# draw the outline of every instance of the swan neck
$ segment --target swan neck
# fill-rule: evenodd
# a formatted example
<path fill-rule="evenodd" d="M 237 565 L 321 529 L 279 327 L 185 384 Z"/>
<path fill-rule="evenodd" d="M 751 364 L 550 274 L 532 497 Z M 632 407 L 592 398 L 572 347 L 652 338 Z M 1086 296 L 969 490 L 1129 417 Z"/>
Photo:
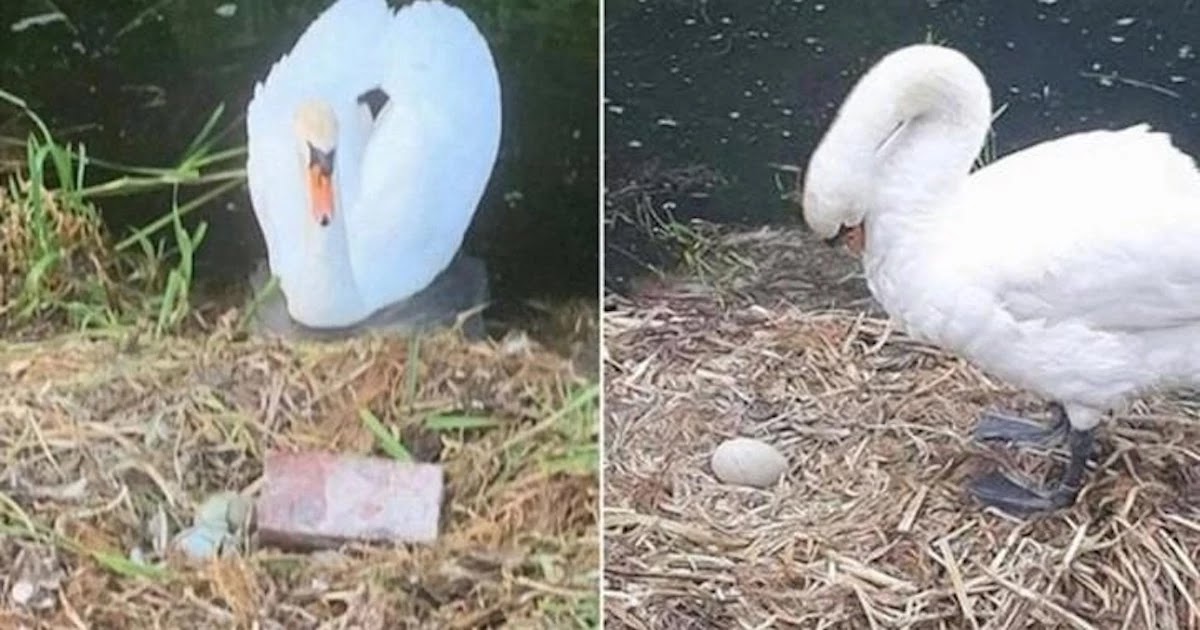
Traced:
<path fill-rule="evenodd" d="M 854 89 L 839 115 L 841 142 L 859 152 L 859 164 L 869 164 L 867 213 L 899 211 L 907 213 L 937 209 L 939 200 L 950 194 L 965 180 L 986 139 L 991 117 L 991 99 L 986 81 L 977 67 L 962 54 L 952 50 L 933 46 L 918 46 L 900 50 L 882 60 Z"/>
<path fill-rule="evenodd" d="M 282 289 L 287 299 L 289 312 L 295 320 L 309 327 L 340 327 L 356 323 L 366 316 L 349 263 L 348 248 L 342 207 L 339 203 L 329 224 L 323 227 L 310 220 L 302 233 L 302 243 L 297 244 L 303 252 L 299 272 L 281 278 Z"/>

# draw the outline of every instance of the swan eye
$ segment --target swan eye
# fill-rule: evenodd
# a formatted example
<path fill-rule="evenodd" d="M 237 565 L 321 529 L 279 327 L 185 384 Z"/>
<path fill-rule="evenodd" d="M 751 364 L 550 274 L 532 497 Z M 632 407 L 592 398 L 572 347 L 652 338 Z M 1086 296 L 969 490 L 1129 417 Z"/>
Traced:
<path fill-rule="evenodd" d="M 389 95 L 380 88 L 375 87 L 359 95 L 356 100 L 359 105 L 365 105 L 371 117 L 372 122 L 376 121 L 384 108 L 390 101 Z"/>

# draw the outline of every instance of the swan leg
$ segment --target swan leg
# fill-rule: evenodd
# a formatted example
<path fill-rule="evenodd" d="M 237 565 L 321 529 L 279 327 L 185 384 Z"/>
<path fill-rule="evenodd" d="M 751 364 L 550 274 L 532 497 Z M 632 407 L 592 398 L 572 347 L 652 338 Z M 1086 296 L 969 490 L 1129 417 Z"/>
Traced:
<path fill-rule="evenodd" d="M 1092 452 L 1094 429 L 1080 430 L 1071 428 L 1068 433 L 1067 440 L 1071 457 L 1062 478 L 1053 487 L 1046 489 L 1031 488 L 1000 472 L 993 472 L 971 481 L 970 490 L 981 502 L 1018 516 L 1025 516 L 1040 512 L 1051 511 L 1071 506 L 1075 501 L 1082 487 L 1086 471 L 1086 462 Z"/>
<path fill-rule="evenodd" d="M 991 412 L 986 412 L 982 415 L 973 432 L 973 439 L 978 442 L 999 441 L 1009 442 L 1015 445 L 1049 447 L 1054 447 L 1061 444 L 1069 429 L 1069 422 L 1065 410 L 1061 404 L 1051 403 L 1050 407 L 1054 422 L 1049 426 L 1024 418 Z"/>

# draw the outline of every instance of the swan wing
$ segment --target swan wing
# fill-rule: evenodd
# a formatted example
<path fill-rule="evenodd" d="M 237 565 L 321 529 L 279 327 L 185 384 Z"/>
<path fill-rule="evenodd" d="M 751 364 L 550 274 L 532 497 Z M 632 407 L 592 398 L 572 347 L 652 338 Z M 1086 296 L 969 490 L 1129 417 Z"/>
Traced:
<path fill-rule="evenodd" d="M 281 276 L 299 268 L 298 259 L 303 255 L 301 231 L 307 216 L 307 203 L 299 166 L 300 149 L 292 129 L 296 108 L 305 100 L 319 98 L 336 105 L 367 88 L 372 81 L 368 71 L 376 65 L 368 62 L 377 49 L 376 41 L 391 16 L 385 0 L 338 0 L 309 25 L 290 52 L 283 55 L 270 69 L 265 79 L 257 84 L 247 108 L 247 178 L 252 205 L 266 244 L 271 274 Z"/>
<path fill-rule="evenodd" d="M 381 41 L 382 89 L 389 99 L 378 115 L 363 154 L 357 198 L 346 214 L 352 268 L 363 296 L 375 309 L 404 298 L 424 288 L 450 263 L 458 251 L 487 184 L 497 156 L 501 127 L 501 99 L 498 75 L 487 42 L 465 13 L 437 1 L 420 1 L 399 10 Z"/>
<path fill-rule="evenodd" d="M 1018 319 L 1057 322 L 1073 321 L 1097 330 L 1116 332 L 1146 331 L 1200 325 L 1200 261 L 1195 244 L 1200 235 L 1193 230 L 1191 243 L 1184 243 L 1178 235 L 1164 231 L 1161 238 L 1092 248 L 1058 260 L 1055 270 L 1038 277 L 1009 283 L 998 293 L 1006 309 Z"/>
<path fill-rule="evenodd" d="M 975 268 L 967 270 L 995 295 L 1005 310 L 1018 320 L 1079 323 L 1100 331 L 1127 332 L 1200 325 L 1200 174 L 1193 159 L 1175 148 L 1167 135 L 1139 126 L 1117 131 L 1088 132 L 1037 145 L 978 171 L 968 179 L 963 222 L 975 221 L 974 238 L 963 239 L 958 253 Z"/>

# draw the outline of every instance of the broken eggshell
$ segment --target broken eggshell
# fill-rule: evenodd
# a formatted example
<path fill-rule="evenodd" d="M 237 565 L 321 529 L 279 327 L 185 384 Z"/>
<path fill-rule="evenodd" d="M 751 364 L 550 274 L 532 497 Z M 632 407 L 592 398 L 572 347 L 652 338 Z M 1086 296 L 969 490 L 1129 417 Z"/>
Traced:
<path fill-rule="evenodd" d="M 201 524 L 186 529 L 180 532 L 174 541 L 174 547 L 192 561 L 205 561 L 213 559 L 230 544 L 232 537 L 225 528 L 218 528 L 208 524 Z"/>
<path fill-rule="evenodd" d="M 236 541 L 235 531 L 239 533 L 248 520 L 251 503 L 249 499 L 237 493 L 227 491 L 210 496 L 196 511 L 193 526 L 181 531 L 174 540 L 174 547 L 193 560 L 208 560 L 229 549 Z"/>
<path fill-rule="evenodd" d="M 209 526 L 213 528 L 227 528 L 234 532 L 243 525 L 250 509 L 251 503 L 249 499 L 235 492 L 225 491 L 210 496 L 197 510 L 193 523 L 197 526 Z"/>
<path fill-rule="evenodd" d="M 772 446 L 761 441 L 748 438 L 734 438 L 724 442 L 712 453 L 711 466 L 714 474 L 724 483 L 760 487 L 772 486 L 787 470 L 787 461 L 779 451 Z"/>

